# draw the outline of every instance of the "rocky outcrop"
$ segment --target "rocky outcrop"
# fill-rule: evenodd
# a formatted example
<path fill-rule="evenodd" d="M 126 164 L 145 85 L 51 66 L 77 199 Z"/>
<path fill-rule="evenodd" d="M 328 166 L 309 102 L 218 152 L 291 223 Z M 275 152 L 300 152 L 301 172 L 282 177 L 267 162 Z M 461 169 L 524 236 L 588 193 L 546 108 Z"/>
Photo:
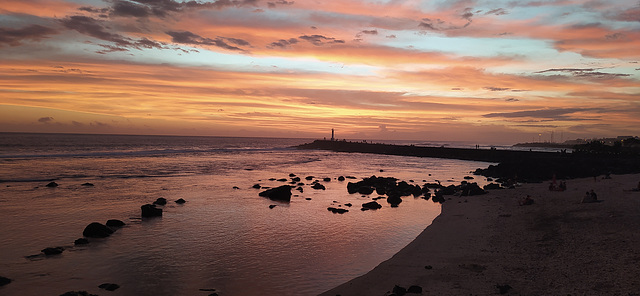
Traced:
<path fill-rule="evenodd" d="M 159 197 L 161 198 L 157 198 L 156 201 L 153 202 L 154 205 L 166 205 L 167 201 L 166 198 Z"/>
<path fill-rule="evenodd" d="M 331 207 L 328 207 L 327 210 L 330 211 L 335 214 L 337 213 L 338 214 L 343 214 L 349 211 L 347 209 Z"/>
<path fill-rule="evenodd" d="M 0 287 L 8 284 L 12 282 L 12 280 L 8 278 L 1 276 L 0 277 Z"/>

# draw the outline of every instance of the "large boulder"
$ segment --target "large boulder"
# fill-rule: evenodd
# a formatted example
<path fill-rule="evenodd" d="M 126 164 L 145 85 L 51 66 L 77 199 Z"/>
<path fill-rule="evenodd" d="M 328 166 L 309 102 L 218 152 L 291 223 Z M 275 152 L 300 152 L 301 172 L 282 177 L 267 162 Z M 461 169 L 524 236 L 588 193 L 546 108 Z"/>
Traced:
<path fill-rule="evenodd" d="M 259 193 L 259 196 L 266 197 L 272 200 L 290 202 L 291 196 L 291 189 L 292 187 L 288 185 L 284 185 L 277 187 L 266 190 Z"/>
<path fill-rule="evenodd" d="M 156 208 L 157 207 L 153 204 L 146 204 L 142 206 L 141 207 L 141 216 L 144 217 L 155 217 L 162 216 L 162 209 Z"/>
<path fill-rule="evenodd" d="M 96 238 L 102 238 L 110 236 L 113 232 L 113 230 L 107 226 L 103 224 L 97 222 L 93 222 L 86 226 L 83 232 L 83 236 L 87 237 Z"/>

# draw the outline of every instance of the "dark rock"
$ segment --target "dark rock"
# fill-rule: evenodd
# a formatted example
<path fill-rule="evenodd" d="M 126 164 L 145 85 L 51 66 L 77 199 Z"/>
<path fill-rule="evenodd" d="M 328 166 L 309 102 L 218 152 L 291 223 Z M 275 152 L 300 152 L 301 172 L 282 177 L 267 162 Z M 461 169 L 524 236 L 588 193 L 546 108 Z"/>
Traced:
<path fill-rule="evenodd" d="M 343 176 L 339 176 L 337 180 L 340 181 L 344 181 L 345 179 L 345 177 Z"/>
<path fill-rule="evenodd" d="M 304 192 L 304 189 L 302 187 L 298 187 L 295 189 L 302 193 Z"/>
<path fill-rule="evenodd" d="M 271 178 L 267 180 L 271 181 L 275 181 L 277 179 L 275 178 Z"/>
<path fill-rule="evenodd" d="M 261 185 L 259 184 L 254 184 L 252 187 L 252 188 L 259 189 L 261 188 Z"/>
<path fill-rule="evenodd" d="M 430 270 L 433 268 L 431 265 L 427 265 L 426 264 L 425 269 Z"/>
<path fill-rule="evenodd" d="M 153 217 L 162 216 L 162 209 L 156 208 L 157 207 L 153 204 L 146 204 L 142 206 L 141 207 L 141 216 L 144 217 Z"/>
<path fill-rule="evenodd" d="M 285 182 L 289 180 L 285 178 L 279 178 L 281 179 L 277 179 L 276 181 L 283 182 Z"/>
<path fill-rule="evenodd" d="M 237 186 L 233 186 L 233 189 L 237 190 L 241 188 Z"/>
<path fill-rule="evenodd" d="M 208 296 L 219 296 L 219 294 L 218 294 L 214 292 L 214 293 L 209 294 Z"/>
<path fill-rule="evenodd" d="M 117 219 L 111 219 L 106 222 L 106 226 L 120 228 L 118 227 L 122 227 L 126 224 L 122 221 Z"/>
<path fill-rule="evenodd" d="M 345 176 L 346 179 L 358 179 L 356 177 L 352 176 Z"/>
<path fill-rule="evenodd" d="M 46 185 L 44 186 L 52 188 L 57 187 L 60 185 L 55 182 L 51 182 Z"/>
<path fill-rule="evenodd" d="M 484 190 L 503 189 L 503 187 L 499 184 L 497 183 L 490 183 L 484 186 L 483 187 Z"/>
<path fill-rule="evenodd" d="M 272 200 L 282 201 L 289 202 L 291 198 L 291 189 L 292 187 L 288 185 L 283 185 L 278 187 L 269 189 L 259 193 L 259 196 L 266 197 Z"/>
<path fill-rule="evenodd" d="M 326 188 L 325 186 L 319 183 L 315 183 L 312 187 L 314 189 L 321 190 L 325 190 Z"/>
<path fill-rule="evenodd" d="M 463 178 L 463 179 L 470 180 L 474 179 L 474 177 L 470 176 L 466 176 L 464 177 Z"/>
<path fill-rule="evenodd" d="M 366 186 L 362 186 L 357 189 L 357 192 L 360 194 L 368 195 L 373 193 L 374 192 L 374 188 Z"/>
<path fill-rule="evenodd" d="M 305 198 L 305 200 L 312 200 L 312 198 Z"/>
<path fill-rule="evenodd" d="M 167 201 L 165 198 L 159 197 L 161 198 L 157 198 L 156 201 L 153 202 L 153 204 L 158 205 L 166 205 Z"/>
<path fill-rule="evenodd" d="M 331 180 L 331 178 L 327 177 L 323 178 L 323 181 L 326 182 L 330 182 Z"/>
<path fill-rule="evenodd" d="M 309 181 L 315 178 L 313 177 L 315 176 L 308 176 L 304 178 Z"/>
<path fill-rule="evenodd" d="M 292 178 L 292 181 L 297 183 L 298 182 L 302 181 L 301 180 L 299 177 L 296 177 Z"/>
<path fill-rule="evenodd" d="M 348 207 L 352 207 L 352 204 L 350 203 L 345 203 L 347 204 L 343 204 Z"/>
<path fill-rule="evenodd" d="M 92 183 L 87 183 L 89 182 L 81 184 L 81 186 L 93 187 L 95 185 Z"/>
<path fill-rule="evenodd" d="M 387 202 L 393 207 L 397 207 L 402 201 L 402 199 L 400 197 L 396 196 L 390 196 L 387 198 Z"/>
<path fill-rule="evenodd" d="M 61 254 L 64 250 L 64 248 L 62 247 L 49 247 L 42 250 L 40 251 L 43 253 L 48 256 L 52 255 L 56 255 Z"/>
<path fill-rule="evenodd" d="M 71 291 L 67 292 L 64 293 L 59 296 L 98 296 L 98 295 L 87 293 L 89 292 L 83 291 Z"/>
<path fill-rule="evenodd" d="M 487 192 L 485 191 L 476 184 L 478 183 L 468 183 L 460 186 L 461 196 L 469 196 L 486 194 Z"/>
<path fill-rule="evenodd" d="M 86 226 L 84 230 L 83 231 L 83 236 L 85 237 L 98 238 L 104 238 L 110 236 L 113 232 L 113 230 L 107 226 L 103 224 L 97 222 L 93 222 Z"/>
<path fill-rule="evenodd" d="M 331 207 L 328 207 L 327 210 L 330 211 L 335 214 L 335 213 L 342 214 L 348 212 L 348 210 L 347 209 Z"/>
<path fill-rule="evenodd" d="M 422 292 L 422 288 L 421 286 L 413 285 L 407 289 L 407 293 L 417 294 L 421 294 Z"/>
<path fill-rule="evenodd" d="M 291 173 L 290 172 L 289 177 L 296 177 L 296 174 Z"/>
<path fill-rule="evenodd" d="M 179 200 L 175 200 L 175 203 L 180 204 L 182 204 L 187 203 L 185 202 L 187 201 L 182 198 L 177 199 Z"/>
<path fill-rule="evenodd" d="M 276 207 L 276 205 L 269 205 L 269 208 L 272 209 Z"/>
<path fill-rule="evenodd" d="M 74 241 L 74 245 L 82 245 L 89 244 L 89 240 L 85 238 L 79 238 Z"/>
<path fill-rule="evenodd" d="M 0 287 L 8 284 L 11 283 L 12 280 L 8 278 L 1 276 L 0 277 Z"/>
<path fill-rule="evenodd" d="M 500 294 L 505 294 L 509 292 L 512 288 L 511 286 L 507 284 L 503 285 L 497 284 L 496 287 L 499 291 Z"/>
<path fill-rule="evenodd" d="M 113 291 L 117 290 L 120 286 L 118 284 L 108 283 L 104 283 L 98 286 L 101 290 L 102 289 L 109 291 Z"/>
<path fill-rule="evenodd" d="M 406 294 L 407 292 L 406 288 L 396 285 L 395 285 L 392 291 L 395 295 L 400 296 L 402 296 Z"/>
<path fill-rule="evenodd" d="M 370 202 L 362 204 L 362 208 L 365 209 L 370 209 L 374 210 L 382 208 L 382 205 L 381 205 L 375 201 L 371 201 L 373 202 Z"/>

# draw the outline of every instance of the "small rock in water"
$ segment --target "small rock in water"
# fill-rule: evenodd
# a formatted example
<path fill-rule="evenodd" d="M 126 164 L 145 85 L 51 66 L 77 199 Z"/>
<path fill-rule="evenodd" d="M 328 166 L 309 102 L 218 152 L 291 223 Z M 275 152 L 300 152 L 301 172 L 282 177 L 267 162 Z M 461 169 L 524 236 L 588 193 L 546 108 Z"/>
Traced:
<path fill-rule="evenodd" d="M 119 288 L 120 286 L 118 284 L 108 283 L 104 283 L 98 286 L 101 290 L 102 289 L 109 291 L 113 291 Z"/>
<path fill-rule="evenodd" d="M 117 219 L 111 219 L 106 222 L 106 226 L 118 228 L 121 227 L 122 227 L 126 224 L 122 221 Z"/>
<path fill-rule="evenodd" d="M 345 177 L 343 176 L 339 176 L 338 179 L 338 181 L 344 181 L 345 179 Z"/>
<path fill-rule="evenodd" d="M 347 212 L 348 212 L 348 210 L 340 208 L 330 207 L 328 207 L 327 210 L 330 211 L 335 214 L 335 213 L 339 214 L 343 214 Z"/>
<path fill-rule="evenodd" d="M 254 184 L 252 187 L 252 188 L 259 189 L 261 188 L 261 185 L 259 184 Z"/>
<path fill-rule="evenodd" d="M 421 294 L 422 292 L 422 288 L 421 286 L 413 285 L 407 289 L 407 293 Z"/>
<path fill-rule="evenodd" d="M 330 182 L 331 180 L 331 178 L 327 177 L 323 178 L 323 181 L 326 182 Z"/>
<path fill-rule="evenodd" d="M 269 205 L 269 208 L 272 209 L 276 207 L 276 205 Z"/>
<path fill-rule="evenodd" d="M 81 186 L 93 187 L 95 185 L 92 183 L 87 183 L 89 182 L 81 184 Z"/>
<path fill-rule="evenodd" d="M 396 285 L 395 285 L 392 291 L 395 295 L 400 296 L 402 296 L 406 294 L 407 292 L 406 288 Z"/>
<path fill-rule="evenodd" d="M 89 244 L 89 240 L 85 238 L 79 238 L 74 241 L 74 245 L 80 245 Z"/>
<path fill-rule="evenodd" d="M 237 190 L 240 189 L 238 186 L 233 186 L 233 189 Z"/>
<path fill-rule="evenodd" d="M 60 185 L 55 182 L 51 182 L 46 185 L 44 186 L 52 188 L 57 187 Z"/>
<path fill-rule="evenodd" d="M 315 183 L 312 187 L 313 189 L 322 190 L 326 190 L 326 187 L 323 185 L 319 183 Z"/>
<path fill-rule="evenodd" d="M 98 238 L 104 238 L 110 236 L 113 232 L 113 230 L 107 226 L 97 222 L 93 222 L 86 226 L 84 230 L 83 231 L 83 236 L 87 237 Z"/>
<path fill-rule="evenodd" d="M 159 197 L 161 198 L 157 198 L 157 200 L 153 202 L 153 204 L 158 205 L 166 205 L 167 201 L 165 198 Z"/>
<path fill-rule="evenodd" d="M 62 247 L 49 247 L 42 250 L 40 251 L 43 253 L 48 256 L 52 255 L 56 255 L 61 254 L 64 250 L 64 248 Z"/>
<path fill-rule="evenodd" d="M 182 204 L 187 203 L 185 202 L 187 201 L 182 198 L 177 199 L 179 200 L 175 200 L 175 203 L 180 204 Z"/>
<path fill-rule="evenodd" d="M 146 204 L 142 206 L 141 207 L 141 216 L 144 217 L 153 217 L 162 216 L 162 209 L 156 208 L 156 206 L 152 204 Z"/>
<path fill-rule="evenodd" d="M 0 277 L 0 287 L 8 284 L 11 283 L 12 280 L 8 278 L 1 276 Z"/>
<path fill-rule="evenodd" d="M 278 187 L 270 189 L 264 191 L 259 193 L 259 196 L 266 197 L 272 200 L 284 201 L 289 202 L 291 198 L 291 189 L 292 187 L 288 185 L 283 185 Z"/>
<path fill-rule="evenodd" d="M 496 287 L 499 291 L 500 294 L 505 294 L 509 292 L 512 288 L 511 286 L 507 284 L 503 285 L 497 284 Z"/>
<path fill-rule="evenodd" d="M 67 292 L 64 293 L 59 296 L 98 296 L 98 295 L 87 293 L 89 292 L 83 291 L 71 291 Z"/>

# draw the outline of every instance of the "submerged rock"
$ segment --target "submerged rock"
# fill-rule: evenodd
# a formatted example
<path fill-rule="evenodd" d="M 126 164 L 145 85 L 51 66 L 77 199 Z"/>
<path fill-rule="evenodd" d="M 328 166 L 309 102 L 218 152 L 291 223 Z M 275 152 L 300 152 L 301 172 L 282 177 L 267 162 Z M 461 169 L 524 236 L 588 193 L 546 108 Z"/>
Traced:
<path fill-rule="evenodd" d="M 182 198 L 177 199 L 179 200 L 175 200 L 175 203 L 180 204 L 182 204 L 187 203 L 185 202 L 187 201 Z"/>
<path fill-rule="evenodd" d="M 291 196 L 291 189 L 292 187 L 288 185 L 283 185 L 278 187 L 269 189 L 261 192 L 260 191 L 259 196 L 266 197 L 272 200 L 290 202 Z"/>
<path fill-rule="evenodd" d="M 95 185 L 92 183 L 87 183 L 89 182 L 81 184 L 81 186 L 93 187 Z"/>
<path fill-rule="evenodd" d="M 141 207 L 141 216 L 144 217 L 153 217 L 162 216 L 162 209 L 156 208 L 157 207 L 153 204 L 146 204 L 142 206 Z"/>
<path fill-rule="evenodd" d="M 104 238 L 110 236 L 113 232 L 113 230 L 107 226 L 103 224 L 97 222 L 93 222 L 86 226 L 83 232 L 83 236 L 87 237 L 98 238 Z"/>
<path fill-rule="evenodd" d="M 45 186 L 50 188 L 54 188 L 59 186 L 60 185 L 55 182 L 51 182 L 46 185 Z"/>

